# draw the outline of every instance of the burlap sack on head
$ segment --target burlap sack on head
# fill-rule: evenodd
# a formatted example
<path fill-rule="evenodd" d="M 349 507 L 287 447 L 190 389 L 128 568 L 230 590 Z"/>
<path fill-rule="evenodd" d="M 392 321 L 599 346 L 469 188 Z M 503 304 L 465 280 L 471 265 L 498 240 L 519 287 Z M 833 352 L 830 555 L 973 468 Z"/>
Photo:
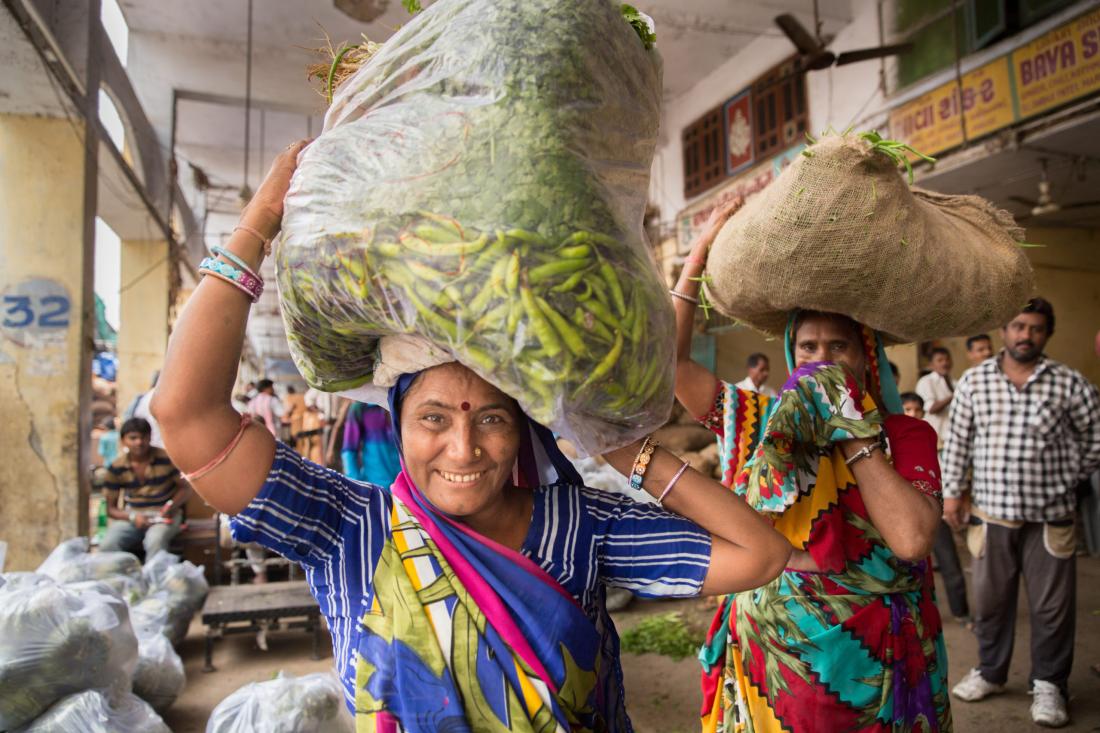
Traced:
<path fill-rule="evenodd" d="M 1026 302 L 1034 287 L 1030 264 L 1017 242 L 1023 234 L 1010 215 L 977 196 L 951 196 L 910 188 L 893 160 L 859 135 L 832 135 L 823 137 L 726 223 L 710 250 L 706 271 L 706 295 L 720 313 L 770 334 L 782 334 L 791 311 L 799 308 L 841 313 L 882 332 L 892 342 L 909 342 L 984 332 L 1008 322 Z"/>

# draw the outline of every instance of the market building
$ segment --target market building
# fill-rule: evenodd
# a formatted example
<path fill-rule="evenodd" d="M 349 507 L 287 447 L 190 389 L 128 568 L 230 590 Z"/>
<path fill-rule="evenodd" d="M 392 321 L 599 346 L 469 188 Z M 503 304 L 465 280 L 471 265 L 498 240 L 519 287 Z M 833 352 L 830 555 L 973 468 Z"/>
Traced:
<path fill-rule="evenodd" d="M 946 193 L 977 193 L 1011 212 L 1027 231 L 1028 250 L 1040 294 L 1053 302 L 1060 321 L 1047 353 L 1100 382 L 1100 367 L 1093 354 L 1095 330 L 1100 320 L 1100 145 L 1094 132 L 1100 110 L 1100 8 L 1097 2 L 921 2 L 858 0 L 846 6 L 819 4 L 820 36 L 835 54 L 871 46 L 910 43 L 907 53 L 799 73 L 805 62 L 783 34 L 765 29 L 729 60 L 666 103 L 650 198 L 660 214 L 658 254 L 670 277 L 713 208 L 733 196 L 749 196 L 767 186 L 810 140 L 828 132 L 876 130 L 936 159 L 933 165 L 915 159 L 915 185 Z M 712 315 L 695 341 L 696 356 L 714 365 L 723 378 L 741 379 L 746 356 L 758 351 L 770 354 L 773 365 L 783 363 L 780 343 Z M 916 345 L 891 349 L 905 387 L 911 387 L 925 363 Z M 965 368 L 963 339 L 947 339 L 958 374 Z M 936 277 L 935 263 L 929 263 L 928 277 Z"/>

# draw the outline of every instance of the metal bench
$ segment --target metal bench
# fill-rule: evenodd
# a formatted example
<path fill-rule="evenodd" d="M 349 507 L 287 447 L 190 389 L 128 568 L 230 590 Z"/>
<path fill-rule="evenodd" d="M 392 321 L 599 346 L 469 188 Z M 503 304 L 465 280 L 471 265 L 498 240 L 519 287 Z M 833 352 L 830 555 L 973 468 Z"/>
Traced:
<path fill-rule="evenodd" d="M 312 659 L 320 659 L 321 623 L 319 607 L 305 581 L 288 581 L 256 585 L 212 586 L 202 611 L 202 622 L 206 627 L 204 672 L 214 672 L 215 668 L 212 663 L 213 644 L 216 639 L 228 634 L 257 633 L 257 643 L 266 650 L 265 632 L 271 627 L 304 629 L 312 634 Z"/>

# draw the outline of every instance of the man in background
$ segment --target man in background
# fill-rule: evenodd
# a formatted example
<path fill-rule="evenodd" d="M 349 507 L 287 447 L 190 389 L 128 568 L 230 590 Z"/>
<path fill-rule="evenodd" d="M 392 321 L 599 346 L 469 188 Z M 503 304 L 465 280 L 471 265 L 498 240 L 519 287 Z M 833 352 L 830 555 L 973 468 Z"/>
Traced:
<path fill-rule="evenodd" d="M 747 359 L 746 366 L 747 372 L 746 377 L 735 385 L 736 388 L 765 395 L 771 397 L 777 396 L 775 390 L 766 385 L 770 372 L 770 365 L 768 357 L 764 354 L 758 352 L 750 355 Z"/>
<path fill-rule="evenodd" d="M 988 335 L 984 334 L 979 334 L 968 338 L 966 342 L 967 357 L 970 367 L 973 368 L 993 356 L 993 350 L 992 341 Z"/>
<path fill-rule="evenodd" d="M 251 415 L 264 424 L 272 435 L 278 438 L 282 415 L 284 411 L 281 402 L 274 392 L 274 383 L 269 379 L 262 379 L 257 384 L 257 394 L 248 402 L 248 408 Z"/>
<path fill-rule="evenodd" d="M 950 351 L 942 347 L 937 347 L 932 350 L 929 363 L 930 372 L 919 379 L 914 390 L 923 399 L 925 419 L 935 430 L 941 447 L 946 433 L 950 406 L 954 392 L 954 386 L 951 378 L 952 358 Z"/>
<path fill-rule="evenodd" d="M 108 468 L 104 487 L 108 517 L 112 520 L 100 545 L 101 551 L 134 551 L 144 546 L 146 560 L 160 550 L 167 550 L 172 540 L 180 531 L 181 520 L 180 509 L 190 496 L 190 487 L 163 449 L 151 445 L 151 425 L 142 417 L 128 419 L 119 431 L 124 452 L 115 459 Z M 123 506 L 119 506 L 120 494 Z"/>
<path fill-rule="evenodd" d="M 1046 357 L 1042 351 L 1055 330 L 1054 308 L 1044 298 L 1034 298 L 1002 331 L 1004 347 L 1000 354 L 969 370 L 957 384 L 942 461 L 945 518 L 955 529 L 967 523 L 980 662 L 951 690 L 957 698 L 971 703 L 1004 691 L 1012 655 L 1020 576 L 1026 586 L 1030 618 L 1031 648 L 1032 721 L 1054 728 L 1068 723 L 1068 681 L 1073 661 L 1076 614 L 1076 486 L 1100 466 L 1100 394 L 1080 373 Z M 967 468 L 972 466 L 972 480 L 967 485 Z"/>

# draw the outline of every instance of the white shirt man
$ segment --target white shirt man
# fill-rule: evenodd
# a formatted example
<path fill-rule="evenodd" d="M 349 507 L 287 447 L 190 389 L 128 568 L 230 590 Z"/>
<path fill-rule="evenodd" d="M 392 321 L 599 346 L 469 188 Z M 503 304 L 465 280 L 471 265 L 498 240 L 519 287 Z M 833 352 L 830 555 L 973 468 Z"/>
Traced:
<path fill-rule="evenodd" d="M 954 393 L 954 385 L 950 376 L 952 361 L 950 352 L 942 347 L 933 350 L 930 362 L 931 372 L 918 380 L 915 391 L 924 401 L 925 420 L 936 430 L 939 444 L 942 445 L 948 432 L 950 406 Z"/>
<path fill-rule="evenodd" d="M 776 391 L 766 384 L 770 371 L 770 364 L 767 356 L 761 353 L 754 353 L 747 358 L 747 377 L 734 385 L 738 389 L 758 393 L 770 397 L 776 397 Z"/>

